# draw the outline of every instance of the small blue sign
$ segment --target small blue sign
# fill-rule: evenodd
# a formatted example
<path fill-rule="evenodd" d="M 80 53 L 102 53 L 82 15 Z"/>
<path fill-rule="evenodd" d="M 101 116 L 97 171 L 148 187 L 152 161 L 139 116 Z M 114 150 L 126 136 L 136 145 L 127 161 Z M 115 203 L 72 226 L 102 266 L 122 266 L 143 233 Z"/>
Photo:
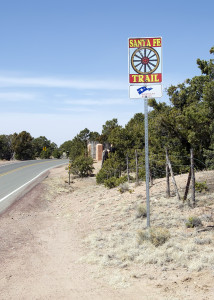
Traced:
<path fill-rule="evenodd" d="M 145 92 L 148 91 L 152 90 L 154 88 L 141 87 L 137 89 L 137 90 L 139 94 L 140 95 Z"/>

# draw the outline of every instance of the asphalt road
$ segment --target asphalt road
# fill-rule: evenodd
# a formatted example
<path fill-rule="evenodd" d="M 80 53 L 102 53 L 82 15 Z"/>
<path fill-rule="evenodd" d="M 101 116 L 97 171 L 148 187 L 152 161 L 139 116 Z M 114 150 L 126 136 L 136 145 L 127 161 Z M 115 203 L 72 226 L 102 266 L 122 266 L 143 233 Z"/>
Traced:
<path fill-rule="evenodd" d="M 0 213 L 13 203 L 18 197 L 22 196 L 23 193 L 28 191 L 30 187 L 32 188 L 36 183 L 42 180 L 45 173 L 49 169 L 65 164 L 65 165 L 69 163 L 69 159 L 51 159 L 47 160 L 38 160 L 24 161 L 0 166 Z"/>

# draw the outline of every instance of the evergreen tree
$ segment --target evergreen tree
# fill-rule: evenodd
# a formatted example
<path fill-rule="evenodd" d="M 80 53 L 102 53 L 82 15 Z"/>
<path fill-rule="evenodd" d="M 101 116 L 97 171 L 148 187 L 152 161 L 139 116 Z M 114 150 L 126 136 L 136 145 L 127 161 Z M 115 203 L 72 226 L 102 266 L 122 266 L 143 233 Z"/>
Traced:
<path fill-rule="evenodd" d="M 0 159 L 10 160 L 13 156 L 13 150 L 12 145 L 13 135 L 0 135 Z"/>
<path fill-rule="evenodd" d="M 115 118 L 114 118 L 111 120 L 106 121 L 106 122 L 103 126 L 102 132 L 100 138 L 100 142 L 102 143 L 109 142 L 109 136 L 112 130 L 119 126 L 118 124 L 118 120 Z"/>
<path fill-rule="evenodd" d="M 15 135 L 13 142 L 13 148 L 15 152 L 15 158 L 19 160 L 25 160 L 34 159 L 33 139 L 29 132 L 23 131 L 17 135 Z"/>

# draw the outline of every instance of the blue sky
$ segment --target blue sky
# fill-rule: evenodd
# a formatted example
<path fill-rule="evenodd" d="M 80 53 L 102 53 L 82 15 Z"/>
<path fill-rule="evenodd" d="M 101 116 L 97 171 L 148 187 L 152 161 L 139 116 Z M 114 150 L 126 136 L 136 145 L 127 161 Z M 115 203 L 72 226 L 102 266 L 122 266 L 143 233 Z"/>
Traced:
<path fill-rule="evenodd" d="M 128 37 L 157 37 L 162 36 L 163 52 L 163 87 L 182 82 L 186 79 L 200 74 L 196 64 L 196 58 L 210 59 L 209 49 L 214 45 L 213 33 L 214 23 L 214 0 L 194 1 L 136 1 L 116 0 L 102 1 L 34 0 L 0 1 L 0 32 L 1 40 L 0 63 L 0 134 L 8 134 L 25 130 L 31 133 L 34 138 L 43 135 L 59 145 L 73 137 L 86 127 L 92 131 L 102 132 L 102 126 L 108 119 L 117 118 L 120 125 L 125 125 L 135 113 L 143 112 L 143 100 L 130 100 L 128 96 Z M 159 101 L 167 101 L 166 93 Z"/>

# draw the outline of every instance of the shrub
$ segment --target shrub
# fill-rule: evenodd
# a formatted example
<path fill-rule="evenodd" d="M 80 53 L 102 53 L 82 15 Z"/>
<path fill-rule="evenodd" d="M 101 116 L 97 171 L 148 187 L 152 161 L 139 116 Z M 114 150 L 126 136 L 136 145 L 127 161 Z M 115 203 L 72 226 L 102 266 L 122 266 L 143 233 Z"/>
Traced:
<path fill-rule="evenodd" d="M 202 182 L 195 182 L 195 189 L 197 192 L 201 192 L 209 190 L 208 189 L 208 187 L 206 181 Z"/>
<path fill-rule="evenodd" d="M 97 174 L 96 176 L 96 180 L 97 184 L 103 184 L 104 182 L 108 177 L 107 173 L 103 168 L 101 169 L 100 170 Z"/>
<path fill-rule="evenodd" d="M 185 225 L 186 225 L 187 228 L 192 228 L 202 226 L 202 223 L 199 217 L 193 216 L 191 217 L 189 217 Z"/>
<path fill-rule="evenodd" d="M 79 156 L 73 162 L 72 160 L 71 167 L 71 171 L 72 173 L 80 176 L 81 177 L 86 177 L 91 175 L 93 171 L 94 167 L 93 166 L 93 159 L 91 157 Z"/>
<path fill-rule="evenodd" d="M 119 186 L 121 184 L 122 184 L 127 181 L 127 176 L 122 176 L 124 177 L 117 178 L 114 176 L 112 177 L 111 177 L 108 179 L 104 180 L 104 186 L 108 188 L 113 188 Z"/>
<path fill-rule="evenodd" d="M 149 241 L 156 247 L 157 247 L 164 244 L 170 237 L 170 233 L 169 232 L 166 228 L 158 227 L 151 227 L 150 229 L 146 230 L 142 230 L 138 232 L 138 240 L 140 244 L 145 241 Z"/>
<path fill-rule="evenodd" d="M 127 176 L 122 176 L 118 178 L 117 179 L 117 185 L 119 186 L 121 184 L 126 183 L 128 179 L 127 180 Z"/>
<path fill-rule="evenodd" d="M 138 206 L 137 210 L 137 214 L 136 217 L 139 218 L 143 218 L 147 216 L 147 210 L 145 205 L 142 205 Z"/>
<path fill-rule="evenodd" d="M 142 244 L 143 242 L 148 241 L 150 240 L 149 235 L 149 231 L 147 230 L 140 230 L 136 233 L 138 233 L 138 240 L 139 244 Z"/>
<path fill-rule="evenodd" d="M 117 178 L 115 177 L 111 177 L 111 178 L 104 180 L 104 186 L 110 189 L 111 188 L 113 188 L 117 186 Z"/>
<path fill-rule="evenodd" d="M 150 239 L 153 245 L 154 244 L 156 247 L 161 245 L 165 243 L 170 237 L 170 235 L 169 231 L 165 228 L 157 227 L 159 228 L 151 228 L 150 233 Z"/>
<path fill-rule="evenodd" d="M 102 167 L 96 176 L 96 182 L 99 184 L 103 184 L 105 180 L 106 180 L 111 177 L 114 177 L 119 178 L 120 174 L 122 170 L 122 167 L 119 161 L 118 160 L 116 153 L 111 153 L 110 157 L 106 160 L 104 162 Z M 121 181 L 120 183 L 122 183 Z"/>
<path fill-rule="evenodd" d="M 129 186 L 127 182 L 120 184 L 119 187 L 119 191 L 121 194 L 127 191 L 130 191 Z"/>
<path fill-rule="evenodd" d="M 61 156 L 61 154 L 59 150 L 58 149 L 54 149 L 53 153 L 52 151 L 52 156 L 55 158 L 59 159 Z"/>

